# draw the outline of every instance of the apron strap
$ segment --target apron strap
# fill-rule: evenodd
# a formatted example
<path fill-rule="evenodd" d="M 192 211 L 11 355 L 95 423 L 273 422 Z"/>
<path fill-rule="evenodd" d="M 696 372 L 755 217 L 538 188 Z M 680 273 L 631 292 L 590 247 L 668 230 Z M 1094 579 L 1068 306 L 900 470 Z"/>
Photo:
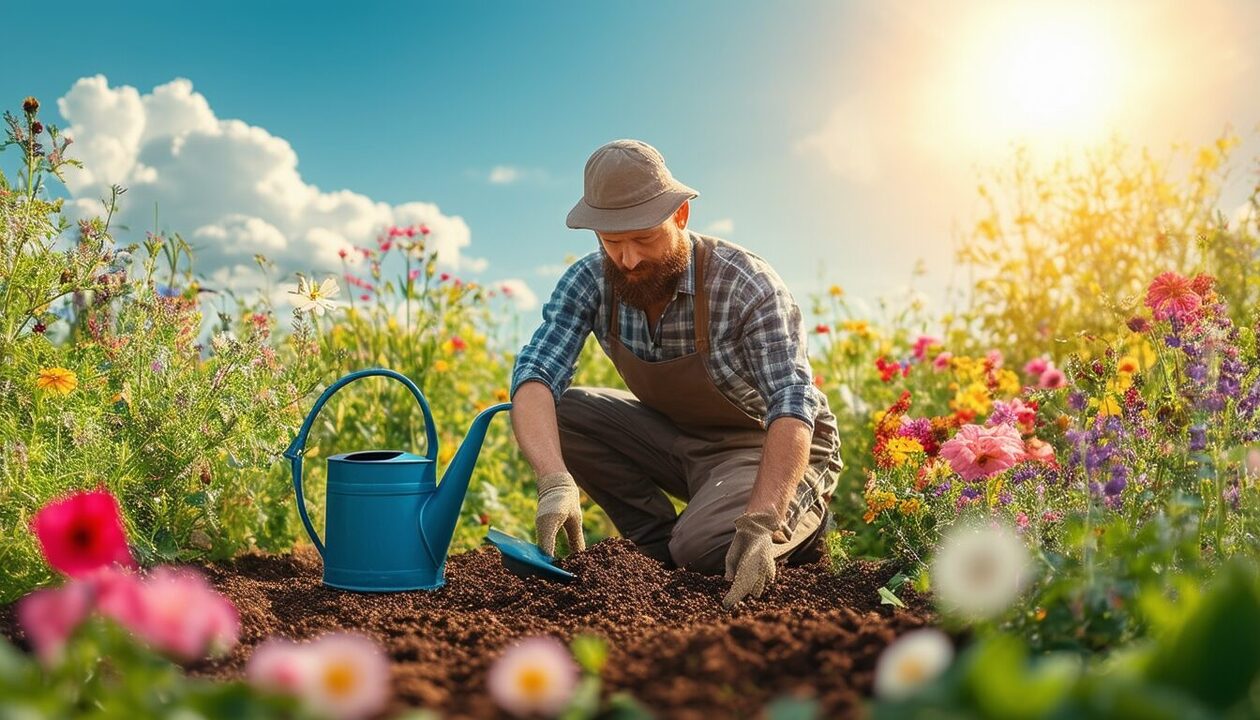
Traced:
<path fill-rule="evenodd" d="M 696 351 L 703 357 L 709 352 L 709 310 L 704 280 L 704 272 L 707 261 L 708 251 L 708 244 L 697 236 L 696 241 L 696 264 L 694 276 L 695 287 L 694 297 L 694 321 Z"/>

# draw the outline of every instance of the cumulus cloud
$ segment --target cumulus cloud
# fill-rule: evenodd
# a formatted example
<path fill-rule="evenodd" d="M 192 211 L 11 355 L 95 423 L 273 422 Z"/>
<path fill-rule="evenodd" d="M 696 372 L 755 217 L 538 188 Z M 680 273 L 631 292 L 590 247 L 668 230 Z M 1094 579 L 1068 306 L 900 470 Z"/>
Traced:
<path fill-rule="evenodd" d="M 798 153 L 820 157 L 833 172 L 849 180 L 864 184 L 874 183 L 879 177 L 879 159 L 876 148 L 882 145 L 882 138 L 877 138 L 872 126 L 873 107 L 855 96 L 841 102 L 833 110 L 828 118 L 818 129 L 802 138 L 796 144 L 795 149 Z"/>
<path fill-rule="evenodd" d="M 728 235 L 734 232 L 734 223 L 733 219 L 727 218 L 723 218 L 714 221 L 708 224 L 705 229 L 705 234 L 722 235 Z"/>
<path fill-rule="evenodd" d="M 538 307 L 538 298 L 525 281 L 518 278 L 509 278 L 495 282 L 491 287 L 499 288 L 504 295 L 512 299 L 517 309 L 521 311 L 529 311 Z"/>
<path fill-rule="evenodd" d="M 65 132 L 74 139 L 73 154 L 84 162 L 84 170 L 66 172 L 66 185 L 72 197 L 66 210 L 73 218 L 99 214 L 112 183 L 128 188 L 114 222 L 135 232 L 152 227 L 155 203 L 162 228 L 181 233 L 196 250 L 196 269 L 223 289 L 245 293 L 263 287 L 253 255 L 261 254 L 273 261 L 287 282 L 294 271 L 318 273 L 338 270 L 338 251 L 351 245 L 366 245 L 387 225 L 426 224 L 432 231 L 429 240 L 443 268 L 476 273 L 487 268 L 487 260 L 464 255 L 472 242 L 469 227 L 461 217 L 444 215 L 435 203 L 414 202 L 392 205 L 346 189 L 324 191 L 300 177 L 297 154 L 286 140 L 240 120 L 219 118 L 189 80 L 178 78 L 145 94 L 130 86 L 111 87 L 103 75 L 81 78 L 57 104 L 61 115 L 71 124 Z M 136 239 L 119 235 L 120 242 Z"/>

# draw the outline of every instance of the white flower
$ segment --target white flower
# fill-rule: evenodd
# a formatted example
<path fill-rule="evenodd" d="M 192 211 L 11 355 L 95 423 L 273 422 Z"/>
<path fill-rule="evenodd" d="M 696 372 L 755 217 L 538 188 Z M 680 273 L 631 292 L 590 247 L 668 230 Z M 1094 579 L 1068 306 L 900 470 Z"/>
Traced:
<path fill-rule="evenodd" d="M 880 655 L 875 670 L 874 691 L 880 697 L 893 700 L 907 697 L 945 671 L 953 660 L 953 647 L 947 636 L 937 629 L 925 628 L 906 633 L 889 645 Z"/>
<path fill-rule="evenodd" d="M 956 526 L 943 540 L 932 563 L 931 580 L 936 597 L 943 609 L 972 620 L 989 618 L 1005 610 L 1015 600 L 1027 579 L 1029 559 L 1027 550 L 1018 535 L 1005 525 Z"/>
<path fill-rule="evenodd" d="M 298 291 L 289 291 L 290 299 L 299 312 L 308 312 L 314 310 L 316 315 L 322 316 L 325 310 L 330 310 L 336 307 L 336 303 L 330 300 L 339 293 L 339 286 L 334 278 L 327 278 L 321 284 L 317 285 L 312 281 L 308 282 L 305 277 L 299 277 Z"/>
<path fill-rule="evenodd" d="M 502 708 L 517 716 L 524 716 L 536 713 L 546 716 L 555 716 L 565 708 L 571 699 L 577 683 L 577 667 L 566 647 L 557 639 L 550 637 L 533 637 L 509 648 L 494 662 L 488 674 L 487 683 L 490 694 Z"/>

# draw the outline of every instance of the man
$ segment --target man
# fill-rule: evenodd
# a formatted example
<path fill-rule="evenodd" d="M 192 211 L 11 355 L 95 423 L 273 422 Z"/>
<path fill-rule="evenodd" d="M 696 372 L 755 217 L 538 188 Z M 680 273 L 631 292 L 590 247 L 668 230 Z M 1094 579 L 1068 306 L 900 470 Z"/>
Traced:
<path fill-rule="evenodd" d="M 618 140 L 596 149 L 585 166 L 584 195 L 568 215 L 567 227 L 594 230 L 601 247 L 567 268 L 543 310 L 543 321 L 516 361 L 511 384 L 513 428 L 522 451 L 538 476 L 537 536 L 542 549 L 551 555 L 561 526 L 572 550 L 584 550 L 579 487 L 603 508 L 622 535 L 665 564 L 724 576 L 733 583 L 722 602 L 728 609 L 750 594 L 758 598 L 775 576 L 776 559 L 801 562 L 818 559 L 830 516 L 827 507 L 841 467 L 835 420 L 825 396 L 813 385 L 800 309 L 776 273 L 763 259 L 734 244 L 687 230 L 690 203 L 699 193 L 674 179 L 659 152 L 641 141 Z M 580 350 L 592 331 L 630 390 L 570 387 Z M 665 493 L 688 502 L 680 516 Z"/>

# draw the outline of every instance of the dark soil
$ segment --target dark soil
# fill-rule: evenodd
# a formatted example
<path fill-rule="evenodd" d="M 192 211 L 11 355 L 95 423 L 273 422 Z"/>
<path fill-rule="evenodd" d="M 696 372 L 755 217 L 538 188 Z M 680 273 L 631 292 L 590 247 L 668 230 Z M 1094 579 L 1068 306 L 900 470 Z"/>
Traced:
<path fill-rule="evenodd" d="M 897 635 L 926 624 L 931 615 L 921 598 L 909 598 L 910 611 L 880 604 L 877 590 L 895 570 L 870 563 L 853 563 L 837 574 L 824 560 L 799 567 L 780 567 L 777 579 L 761 599 L 748 600 L 729 613 L 719 604 L 729 582 L 683 570 L 668 570 L 621 539 L 610 539 L 557 563 L 580 577 L 569 585 L 518 577 L 505 570 L 495 549 L 485 547 L 449 558 L 445 586 L 437 591 L 384 594 L 346 593 L 321 586 L 321 559 L 310 548 L 279 556 L 249 555 L 206 568 L 210 580 L 238 606 L 242 622 L 241 643 L 228 657 L 191 668 L 196 675 L 238 677 L 254 646 L 271 634 L 306 639 L 333 629 L 355 629 L 376 637 L 393 657 L 394 711 L 410 706 L 432 707 L 446 717 L 495 718 L 499 713 L 484 689 L 488 666 L 512 640 L 533 635 L 554 635 L 566 641 L 582 631 L 607 639 L 610 655 L 603 673 L 605 694 L 625 689 L 661 718 L 756 717 L 768 700 L 789 693 L 817 698 L 826 718 L 855 716 L 862 698 L 870 694 L 877 655 Z M 11 612 L 2 613 L 0 629 L 12 637 Z"/>

